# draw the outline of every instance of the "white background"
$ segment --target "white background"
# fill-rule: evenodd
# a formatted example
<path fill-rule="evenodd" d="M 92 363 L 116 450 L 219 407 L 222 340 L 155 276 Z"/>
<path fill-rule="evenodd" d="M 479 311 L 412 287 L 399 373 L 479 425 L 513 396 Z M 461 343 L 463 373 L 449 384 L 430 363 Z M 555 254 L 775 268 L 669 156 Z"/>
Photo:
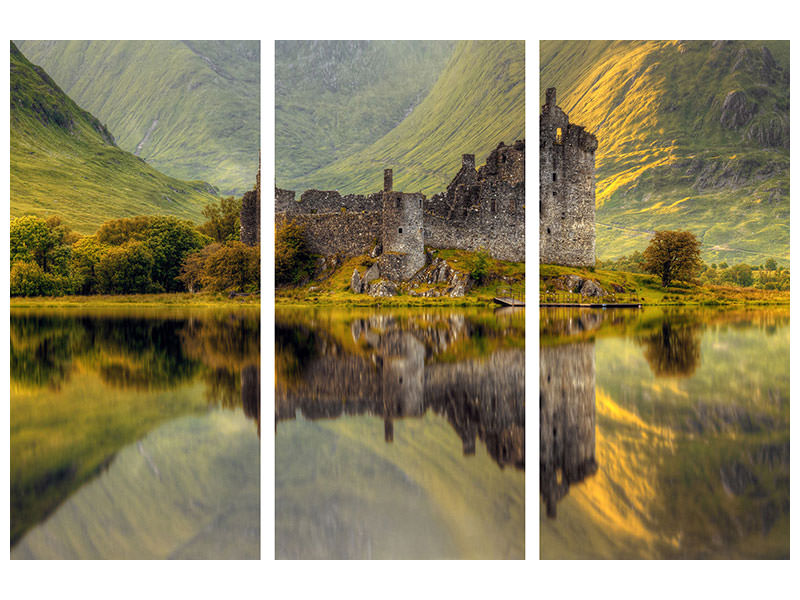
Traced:
<path fill-rule="evenodd" d="M 222 1 L 32 1 L 19 0 L 0 9 L 4 39 L 261 39 L 262 230 L 262 412 L 267 418 L 262 430 L 261 499 L 262 560 L 245 562 L 83 561 L 11 561 L 4 555 L 0 574 L 0 596 L 7 598 L 176 598 L 348 598 L 574 598 L 751 598 L 798 597 L 800 581 L 791 562 L 538 561 L 538 316 L 533 307 L 527 311 L 527 400 L 526 561 L 447 561 L 413 562 L 274 561 L 274 428 L 268 424 L 274 412 L 273 284 L 272 186 L 274 181 L 273 40 L 279 39 L 526 39 L 527 145 L 533 158 L 538 144 L 538 40 L 543 39 L 789 39 L 799 30 L 797 13 L 789 2 L 613 2 L 553 1 L 545 3 L 499 0 L 449 2 L 421 1 Z M 3 375 L 0 478 L 2 485 L 0 539 L 9 540 L 9 320 L 7 311 L 0 322 L 0 365 Z M 8 299 L 9 131 L 9 75 L 6 69 L 2 89 L 2 196 L 6 215 L 0 241 L 0 282 Z M 528 298 L 537 298 L 538 246 L 534 209 L 527 214 Z M 528 195 L 537 193 L 536 160 L 528 159 Z M 791 493 L 792 533 L 797 534 L 797 494 Z M 797 454 L 792 443 L 792 491 L 797 491 Z M 796 227 L 791 234 L 792 266 L 798 263 Z M 797 414 L 792 414 L 791 440 L 800 440 Z M 791 65 L 797 62 L 797 42 L 791 42 Z M 792 352 L 792 374 L 797 373 L 797 351 Z M 792 399 L 796 398 L 796 378 L 791 378 Z M 792 320 L 792 341 L 800 340 Z"/>

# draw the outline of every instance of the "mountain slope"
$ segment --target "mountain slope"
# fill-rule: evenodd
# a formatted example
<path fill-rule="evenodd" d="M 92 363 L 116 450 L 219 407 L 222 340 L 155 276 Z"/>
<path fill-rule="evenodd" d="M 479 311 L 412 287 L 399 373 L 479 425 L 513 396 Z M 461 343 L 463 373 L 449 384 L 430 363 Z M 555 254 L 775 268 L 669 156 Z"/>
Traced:
<path fill-rule="evenodd" d="M 473 41 L 458 43 L 446 65 L 428 94 L 401 123 L 370 145 L 356 153 L 306 175 L 284 179 L 284 187 L 301 191 L 309 188 L 336 189 L 346 193 L 372 192 L 381 188 L 383 168 L 394 168 L 395 189 L 429 193 L 442 192 L 460 167 L 462 153 L 474 153 L 479 165 L 500 141 L 510 143 L 525 136 L 524 42 Z"/>
<path fill-rule="evenodd" d="M 689 229 L 701 238 L 703 259 L 710 261 L 762 263 L 769 255 L 789 264 L 789 135 L 788 42 L 568 42 L 540 42 L 541 104 L 547 87 L 557 87 L 557 102 L 574 122 L 598 136 L 597 167 L 597 256 L 611 258 L 645 248 L 651 231 L 657 229 Z"/>
<path fill-rule="evenodd" d="M 102 222 L 114 217 L 150 214 L 169 214 L 197 221 L 201 219 L 201 209 L 205 204 L 214 200 L 213 188 L 204 182 L 185 182 L 165 176 L 139 158 L 117 147 L 110 132 L 99 120 L 77 106 L 53 81 L 44 70 L 30 63 L 12 42 L 10 57 L 10 101 L 11 215 L 35 214 L 46 217 L 57 215 L 72 228 L 84 233 L 93 233 Z"/>
<path fill-rule="evenodd" d="M 22 41 L 19 49 L 46 70 L 66 93 L 80 105 L 105 122 L 114 133 L 120 147 L 141 157 L 158 170 L 177 178 L 210 181 L 225 194 L 239 194 L 252 188 L 258 164 L 260 120 L 260 42 L 162 41 Z"/>
<path fill-rule="evenodd" d="M 290 178 L 296 178 L 357 152 L 381 137 L 403 120 L 427 95 L 452 52 L 455 43 L 439 41 L 277 41 L 275 47 L 275 77 L 276 171 L 278 186 Z"/>

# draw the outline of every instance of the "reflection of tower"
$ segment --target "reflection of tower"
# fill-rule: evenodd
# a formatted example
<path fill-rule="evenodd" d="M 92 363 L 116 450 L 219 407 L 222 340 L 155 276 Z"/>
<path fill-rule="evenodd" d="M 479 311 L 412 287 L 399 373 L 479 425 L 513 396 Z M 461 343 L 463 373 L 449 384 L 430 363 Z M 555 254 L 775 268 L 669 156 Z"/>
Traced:
<path fill-rule="evenodd" d="M 241 383 L 241 399 L 244 414 L 248 417 L 255 419 L 257 423 L 258 433 L 260 437 L 260 371 L 258 366 L 254 365 L 248 365 L 242 369 L 240 377 Z"/>
<path fill-rule="evenodd" d="M 382 395 L 385 424 L 385 438 L 387 442 L 393 441 L 393 429 L 392 418 L 404 416 L 421 416 L 424 412 L 424 369 L 425 347 L 416 337 L 409 333 L 396 329 L 383 334 L 380 341 L 380 349 L 383 356 L 382 384 Z"/>
<path fill-rule="evenodd" d="M 570 485 L 579 482 L 596 472 L 597 466 L 595 455 L 595 363 L 593 342 L 553 346 L 541 346 L 540 351 L 540 491 L 546 505 L 548 517 L 556 517 L 556 503 L 567 494 Z"/>

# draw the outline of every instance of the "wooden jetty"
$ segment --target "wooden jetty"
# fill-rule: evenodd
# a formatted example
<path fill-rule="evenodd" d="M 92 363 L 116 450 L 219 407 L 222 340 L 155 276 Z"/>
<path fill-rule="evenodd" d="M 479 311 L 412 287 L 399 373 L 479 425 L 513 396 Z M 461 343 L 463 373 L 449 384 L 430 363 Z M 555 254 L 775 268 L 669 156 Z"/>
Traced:
<path fill-rule="evenodd" d="M 585 308 L 642 308 L 642 304 L 636 303 L 540 303 L 540 307 L 562 307 Z"/>
<path fill-rule="evenodd" d="M 500 297 L 494 297 L 493 300 L 496 303 L 502 306 L 513 307 L 524 307 L 525 305 L 524 300 L 518 299 L 511 297 L 505 296 Z"/>

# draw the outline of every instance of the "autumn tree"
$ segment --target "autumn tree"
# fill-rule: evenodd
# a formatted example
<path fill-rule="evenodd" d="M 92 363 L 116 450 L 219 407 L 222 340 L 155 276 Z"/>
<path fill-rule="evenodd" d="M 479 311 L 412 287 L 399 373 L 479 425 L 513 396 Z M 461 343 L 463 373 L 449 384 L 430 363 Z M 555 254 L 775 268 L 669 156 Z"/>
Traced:
<path fill-rule="evenodd" d="M 314 267 L 314 257 L 307 244 L 305 228 L 291 220 L 279 227 L 276 232 L 275 249 L 275 271 L 276 285 L 298 284 L 305 279 L 311 277 Z"/>
<path fill-rule="evenodd" d="M 693 233 L 685 231 L 657 231 L 643 255 L 643 267 L 645 271 L 660 276 L 663 287 L 667 287 L 672 282 L 676 280 L 690 281 L 698 274 L 702 264 L 700 258 L 700 243 Z"/>
<path fill-rule="evenodd" d="M 240 234 L 240 215 L 242 207 L 242 198 L 223 197 L 216 203 L 207 204 L 201 211 L 206 220 L 197 230 L 219 243 L 239 240 Z"/>

